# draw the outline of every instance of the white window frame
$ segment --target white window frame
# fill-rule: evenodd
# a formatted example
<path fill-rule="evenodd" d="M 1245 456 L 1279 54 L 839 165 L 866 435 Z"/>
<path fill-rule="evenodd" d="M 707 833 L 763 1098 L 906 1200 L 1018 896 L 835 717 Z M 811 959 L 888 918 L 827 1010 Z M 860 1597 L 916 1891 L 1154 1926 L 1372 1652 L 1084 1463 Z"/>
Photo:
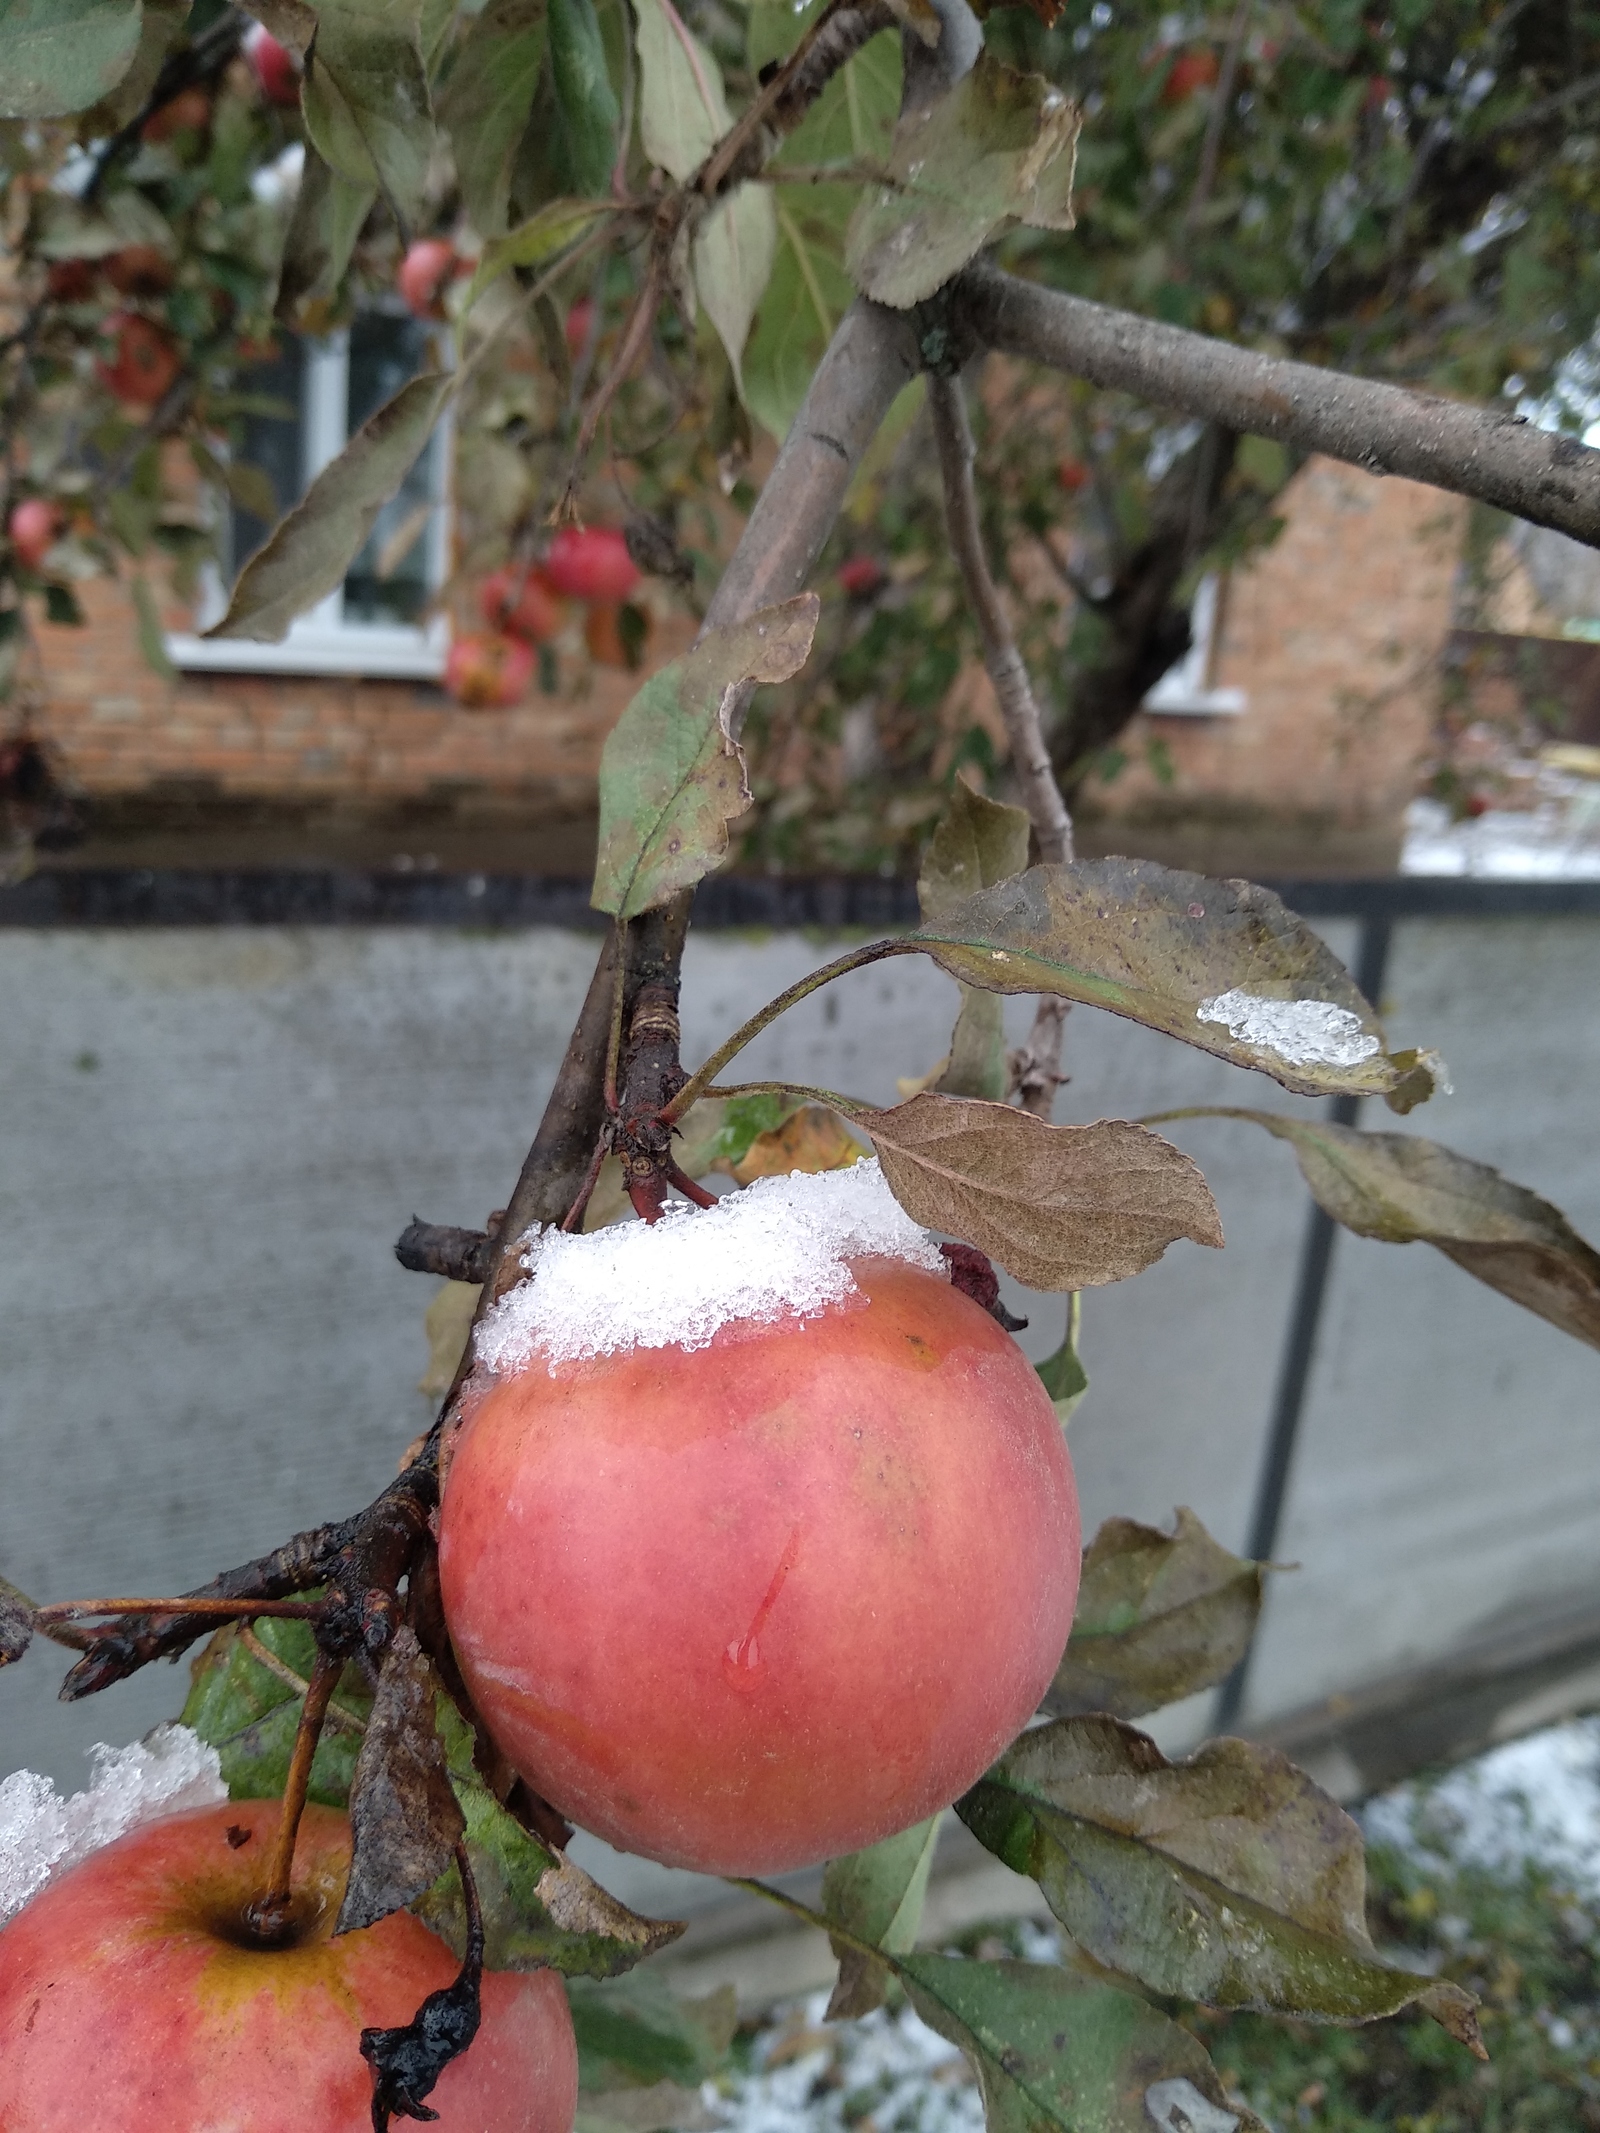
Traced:
<path fill-rule="evenodd" d="M 345 619 L 343 583 L 318 604 L 294 620 L 282 642 L 264 643 L 202 636 L 226 613 L 229 593 L 213 563 L 202 573 L 195 632 L 168 633 L 165 642 L 169 658 L 179 670 L 429 680 L 442 678 L 451 638 L 449 619 L 441 612 L 420 625 L 368 623 Z M 324 338 L 304 340 L 305 366 L 302 388 L 302 494 L 348 442 L 349 334 L 342 329 Z M 425 534 L 427 580 L 431 590 L 443 585 L 449 572 L 452 425 L 447 410 L 428 446 L 437 496 Z"/>
<path fill-rule="evenodd" d="M 1236 687 L 1218 687 L 1214 682 L 1222 609 L 1220 575 L 1208 572 L 1197 586 L 1191 608 L 1191 647 L 1146 695 L 1142 707 L 1146 712 L 1162 716 L 1200 717 L 1240 715 L 1247 708 L 1246 692 Z"/>

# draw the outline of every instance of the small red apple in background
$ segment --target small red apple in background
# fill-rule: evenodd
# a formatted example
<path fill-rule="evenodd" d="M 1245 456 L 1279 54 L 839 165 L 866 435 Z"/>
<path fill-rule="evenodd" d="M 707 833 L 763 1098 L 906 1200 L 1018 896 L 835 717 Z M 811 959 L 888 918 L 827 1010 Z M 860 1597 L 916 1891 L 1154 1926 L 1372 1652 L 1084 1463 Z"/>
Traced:
<path fill-rule="evenodd" d="M 565 619 L 565 606 L 536 570 L 512 565 L 495 571 L 485 580 L 479 595 L 480 611 L 491 629 L 537 645 L 548 641 L 558 634 Z"/>
<path fill-rule="evenodd" d="M 293 1883 L 295 1913 L 288 1946 L 262 1947 L 243 1925 L 281 1812 L 275 1800 L 216 1805 L 152 1822 L 92 1854 L 27 1904 L 0 1933 L 0 2124 L 7 2133 L 64 2133 L 97 2126 L 109 2133 L 211 2133 L 226 2126 L 256 2133 L 370 2133 L 373 2078 L 360 2052 L 361 2028 L 407 2025 L 428 1993 L 452 1983 L 459 1967 L 449 1948 L 408 1912 L 331 1939 L 350 1859 L 349 1821 L 339 1813 L 311 1805 L 299 1829 Z M 559 1978 L 547 1972 L 484 1975 L 481 2028 L 467 2052 L 446 2067 L 428 2099 L 444 2133 L 571 2133 L 578 2069 L 572 2024 Z"/>
<path fill-rule="evenodd" d="M 141 129 L 140 139 L 148 143 L 161 143 L 184 131 L 202 133 L 210 122 L 211 100 L 205 89 L 197 84 L 191 84 L 151 114 Z"/>
<path fill-rule="evenodd" d="M 1370 78 L 1363 101 L 1363 109 L 1369 113 L 1382 112 L 1394 93 L 1393 82 L 1387 77 L 1378 76 Z"/>
<path fill-rule="evenodd" d="M 113 396 L 129 409 L 149 410 L 162 400 L 181 373 L 181 360 L 171 337 L 161 328 L 138 313 L 117 313 L 105 322 L 104 332 L 113 344 L 113 354 L 97 362 L 96 374 Z"/>
<path fill-rule="evenodd" d="M 857 1294 L 811 1318 L 724 1324 L 703 1348 L 645 1347 L 550 1365 L 537 1350 L 526 1368 L 490 1381 L 472 1403 L 448 1472 L 440 1520 L 440 1564 L 449 1634 L 478 1708 L 512 1765 L 568 1818 L 619 1846 L 676 1866 L 736 1874 L 794 1869 L 868 1845 L 931 1814 L 967 1789 L 1034 1713 L 1067 1641 L 1079 1576 L 1079 1518 L 1072 1470 L 1054 1408 L 1022 1352 L 985 1311 L 937 1275 L 898 1260 L 851 1260 Z M 673 1227 L 674 1249 L 688 1249 L 692 1217 Z"/>
<path fill-rule="evenodd" d="M 282 107 L 298 106 L 301 89 L 301 68 L 293 54 L 261 25 L 256 23 L 247 33 L 244 42 L 245 55 L 262 93 L 270 103 Z"/>
<path fill-rule="evenodd" d="M 453 246 L 444 239 L 420 239 L 410 245 L 396 273 L 396 289 L 407 307 L 418 319 L 443 319 L 442 291 L 459 267 L 458 256 Z"/>
<path fill-rule="evenodd" d="M 444 686 L 450 695 L 466 708 L 504 708 L 518 703 L 526 693 L 533 676 L 535 656 L 532 646 L 518 638 L 504 634 L 480 635 L 469 634 L 454 639 L 446 663 Z"/>
<path fill-rule="evenodd" d="M 1061 488 L 1070 494 L 1076 494 L 1089 485 L 1092 479 L 1092 469 L 1081 459 L 1069 458 L 1061 461 L 1057 468 L 1057 481 Z"/>
<path fill-rule="evenodd" d="M 837 579 L 843 590 L 853 597 L 864 597 L 877 591 L 885 581 L 885 572 L 877 559 L 864 555 L 856 555 L 846 559 L 838 568 Z"/>
<path fill-rule="evenodd" d="M 18 504 L 9 515 L 8 531 L 13 551 L 18 561 L 29 570 L 38 571 L 61 530 L 63 516 L 58 506 L 44 498 L 29 498 Z"/>
<path fill-rule="evenodd" d="M 86 259 L 69 259 L 51 262 L 47 275 L 47 292 L 53 300 L 64 303 L 82 303 L 94 295 L 99 262 Z"/>
<path fill-rule="evenodd" d="M 555 533 L 541 571 L 547 583 L 557 592 L 582 601 L 622 602 L 628 598 L 638 583 L 639 572 L 628 551 L 624 534 L 616 528 L 563 526 Z"/>
<path fill-rule="evenodd" d="M 1210 88 L 1217 81 L 1220 69 L 1217 56 L 1211 49 L 1204 47 L 1182 51 L 1173 62 L 1161 90 L 1161 102 L 1168 106 L 1179 104 L 1200 90 Z"/>
<path fill-rule="evenodd" d="M 585 296 L 578 299 L 567 311 L 564 322 L 564 336 L 571 360 L 577 363 L 586 348 L 595 312 L 595 305 L 592 298 Z"/>
<path fill-rule="evenodd" d="M 153 244 L 135 244 L 110 255 L 103 261 L 104 273 L 119 294 L 143 297 L 159 296 L 171 288 L 175 279 L 175 265 L 169 254 Z"/>

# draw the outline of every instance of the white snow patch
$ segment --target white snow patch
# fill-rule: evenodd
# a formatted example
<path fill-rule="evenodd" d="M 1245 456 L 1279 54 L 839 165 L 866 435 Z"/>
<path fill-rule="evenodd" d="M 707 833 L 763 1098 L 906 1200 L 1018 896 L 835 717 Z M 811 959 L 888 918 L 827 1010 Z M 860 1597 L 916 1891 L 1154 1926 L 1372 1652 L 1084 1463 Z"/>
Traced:
<path fill-rule="evenodd" d="M 945 1266 L 934 1242 L 897 1204 L 874 1158 L 835 1172 L 768 1177 L 721 1198 L 711 1210 L 671 1203 L 656 1224 L 620 1224 L 588 1234 L 529 1233 L 522 1262 L 532 1275 L 487 1316 L 479 1336 L 479 1358 L 496 1374 L 523 1368 L 536 1353 L 552 1364 L 639 1348 L 703 1348 L 726 1323 L 811 1317 L 856 1292 L 847 1261 L 860 1256 L 890 1256 L 936 1272 Z"/>
<path fill-rule="evenodd" d="M 854 2023 L 823 2026 L 826 1992 L 785 2009 L 757 2042 L 752 2070 L 702 2092 L 706 2103 L 721 2114 L 726 2133 L 846 2133 L 860 2125 L 894 2129 L 894 2133 L 982 2133 L 983 2103 L 960 2049 L 923 2024 L 908 2005 L 893 2014 L 884 2008 Z"/>
<path fill-rule="evenodd" d="M 1258 1050 L 1268 1051 L 1290 1065 L 1355 1066 L 1372 1057 L 1381 1049 L 1378 1037 L 1364 1030 L 1358 1014 L 1325 1001 L 1271 999 L 1238 988 L 1202 1002 L 1197 1012 L 1198 1021 L 1225 1025 L 1234 1038 Z"/>
<path fill-rule="evenodd" d="M 93 1775 L 89 1788 L 64 1800 L 49 1780 L 29 1770 L 17 1771 L 0 1781 L 0 1926 L 40 1892 L 53 1877 L 139 1825 L 167 1815 L 227 1800 L 218 1753 L 184 1725 L 158 1725 L 143 1741 L 118 1749 L 100 1743 L 90 1751 Z"/>

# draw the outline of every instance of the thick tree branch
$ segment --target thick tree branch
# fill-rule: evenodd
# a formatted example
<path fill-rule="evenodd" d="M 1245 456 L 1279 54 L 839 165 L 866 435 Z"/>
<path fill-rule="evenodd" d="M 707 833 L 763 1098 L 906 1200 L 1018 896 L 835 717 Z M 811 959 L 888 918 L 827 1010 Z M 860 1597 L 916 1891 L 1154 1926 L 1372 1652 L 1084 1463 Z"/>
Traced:
<path fill-rule="evenodd" d="M 995 690 L 1023 800 L 1045 863 L 1069 864 L 1074 855 L 1072 823 L 1051 763 L 1038 704 L 985 555 L 973 471 L 975 449 L 960 377 L 932 374 L 928 386 L 930 413 L 941 466 L 945 511 L 951 547 L 978 624 L 985 666 Z M 1047 1120 L 1060 1079 L 1060 1063 L 1067 1002 L 1041 996 L 1030 1035 L 1013 1062 L 1013 1077 L 1023 1109 Z"/>
<path fill-rule="evenodd" d="M 1465 495 L 1600 548 L 1600 452 L 1507 415 L 1263 354 L 1030 284 L 985 265 L 967 270 L 958 285 L 961 308 L 971 329 L 991 347 L 1235 430 Z"/>

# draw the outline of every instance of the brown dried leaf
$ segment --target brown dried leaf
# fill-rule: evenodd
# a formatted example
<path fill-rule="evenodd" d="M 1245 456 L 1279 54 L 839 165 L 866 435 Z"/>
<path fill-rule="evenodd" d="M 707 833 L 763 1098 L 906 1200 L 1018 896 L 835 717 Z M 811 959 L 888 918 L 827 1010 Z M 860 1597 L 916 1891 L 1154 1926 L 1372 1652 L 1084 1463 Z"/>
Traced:
<path fill-rule="evenodd" d="M 412 1902 L 430 1888 L 446 1869 L 467 1825 L 449 1778 L 445 1748 L 434 1725 L 438 1684 L 412 1630 L 403 1626 L 396 1631 L 382 1665 L 372 1711 L 357 1759 L 350 1801 L 354 1843 L 350 1874 L 335 1930 L 336 1935 L 367 1926 Z"/>
<path fill-rule="evenodd" d="M 34 1605 L 15 1587 L 0 1576 L 0 1668 L 21 1659 L 31 1642 L 34 1625 Z"/>
<path fill-rule="evenodd" d="M 836 1114 L 819 1105 L 806 1105 L 776 1129 L 759 1135 L 738 1162 L 720 1161 L 710 1166 L 731 1175 L 740 1186 L 760 1177 L 800 1172 L 815 1174 L 848 1168 L 865 1157 L 867 1150 L 847 1132 Z"/>
<path fill-rule="evenodd" d="M 1419 1136 L 1365 1132 L 1316 1120 L 1300 1120 L 1252 1110 L 1217 1108 L 1191 1114 L 1235 1117 L 1253 1122 L 1292 1145 L 1309 1189 L 1330 1217 L 1358 1234 L 1392 1243 L 1427 1241 L 1475 1277 L 1576 1338 L 1600 1349 L 1600 1255 L 1577 1233 L 1555 1206 L 1491 1168 Z"/>
<path fill-rule="evenodd" d="M 852 1122 L 871 1137 L 892 1191 L 916 1221 L 976 1246 L 1031 1289 L 1070 1290 L 1121 1280 L 1144 1269 L 1180 1237 L 1218 1248 L 1224 1242 L 1215 1204 L 1198 1166 L 1169 1143 L 1127 1120 L 1058 1127 L 1003 1104 L 923 1093 L 889 1110 L 858 1114 Z"/>
<path fill-rule="evenodd" d="M 1384 1054 L 1380 1022 L 1340 962 L 1313 931 L 1270 891 L 1242 881 L 1219 881 L 1142 860 L 1111 859 L 1038 867 L 973 897 L 912 934 L 955 977 L 1000 993 L 1044 993 L 1107 1009 L 1273 1078 L 1298 1094 L 1380 1094 L 1401 1110 L 1425 1099 L 1439 1063 L 1431 1053 Z"/>
<path fill-rule="evenodd" d="M 1025 1734 L 956 1808 L 971 1830 L 1007 1864 L 1037 1881 L 1056 1916 L 1094 1960 L 1160 1995 L 1323 2021 L 1358 2024 L 1419 2004 L 1482 2056 L 1471 1995 L 1382 1962 L 1373 1947 L 1365 1922 L 1365 1857 L 1359 1828 L 1311 1779 L 1275 1750 L 1234 1739 L 1212 1740 L 1186 1761 L 1170 1764 L 1148 1737 L 1108 1716 L 1064 1718 Z"/>
<path fill-rule="evenodd" d="M 564 1933 L 580 1939 L 604 1942 L 610 1948 L 629 1952 L 633 1960 L 640 1960 L 680 1937 L 685 1930 L 683 1922 L 649 1919 L 633 1912 L 563 1854 L 556 1865 L 546 1870 L 536 1885 L 535 1896 L 556 1926 Z"/>
<path fill-rule="evenodd" d="M 1101 1711 L 1126 1720 L 1139 1717 L 1226 1678 L 1248 1647 L 1262 1604 L 1262 1566 L 1233 1555 L 1212 1539 L 1190 1509 L 1179 1507 L 1173 1535 L 1123 1517 L 1105 1521 L 1085 1553 L 1078 1605 L 1067 1650 L 1042 1707 L 1060 1717 Z"/>

